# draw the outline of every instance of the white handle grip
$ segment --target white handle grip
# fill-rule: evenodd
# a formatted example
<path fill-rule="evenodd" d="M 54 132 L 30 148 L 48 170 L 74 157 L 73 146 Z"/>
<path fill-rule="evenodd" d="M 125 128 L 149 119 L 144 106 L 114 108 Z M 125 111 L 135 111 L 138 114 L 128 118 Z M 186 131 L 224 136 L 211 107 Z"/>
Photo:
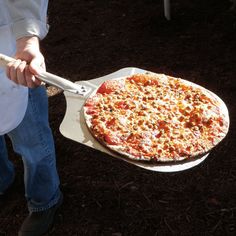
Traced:
<path fill-rule="evenodd" d="M 15 60 L 16 59 L 7 56 L 3 54 L 0 54 L 0 66 L 5 66 L 9 63 Z"/>

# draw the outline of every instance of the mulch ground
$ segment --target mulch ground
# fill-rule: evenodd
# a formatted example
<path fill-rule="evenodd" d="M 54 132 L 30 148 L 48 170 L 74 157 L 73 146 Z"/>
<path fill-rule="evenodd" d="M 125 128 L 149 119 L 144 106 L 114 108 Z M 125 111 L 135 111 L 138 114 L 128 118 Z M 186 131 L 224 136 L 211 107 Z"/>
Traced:
<path fill-rule="evenodd" d="M 227 0 L 182 0 L 172 1 L 172 21 L 167 21 L 163 15 L 163 2 L 159 0 L 138 0 L 134 1 L 120 0 L 83 0 L 79 1 L 51 0 L 49 6 L 49 21 L 51 26 L 49 35 L 42 43 L 42 50 L 45 54 L 48 71 L 74 81 L 87 80 L 105 75 L 125 67 L 135 67 L 183 78 L 202 85 L 220 96 L 226 104 L 230 112 L 231 124 L 227 137 L 210 154 L 206 160 L 196 167 L 182 172 L 168 173 L 152 172 L 129 164 L 65 138 L 58 132 L 65 113 L 66 105 L 63 93 L 55 89 L 49 88 L 49 105 L 50 121 L 54 136 L 57 153 L 57 164 L 65 199 L 52 235 L 63 236 L 67 235 L 98 236 L 187 235 L 236 235 L 236 106 L 236 14 L 229 10 L 232 3 Z M 5 199 L 0 202 L 0 235 L 15 236 L 23 220 L 28 213 L 24 197 L 23 170 L 21 158 L 12 152 L 11 145 L 8 141 L 10 158 L 15 162 L 17 174 L 15 182 Z"/>

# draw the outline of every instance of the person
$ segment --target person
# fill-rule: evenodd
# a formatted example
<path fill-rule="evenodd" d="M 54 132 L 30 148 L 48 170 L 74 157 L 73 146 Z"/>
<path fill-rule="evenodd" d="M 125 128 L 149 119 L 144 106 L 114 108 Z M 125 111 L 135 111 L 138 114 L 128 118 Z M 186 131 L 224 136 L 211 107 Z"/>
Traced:
<path fill-rule="evenodd" d="M 35 76 L 40 70 L 45 69 L 44 57 L 40 51 L 40 41 L 48 34 L 47 16 L 48 0 L 0 0 L 0 53 L 10 56 L 14 56 L 17 60 L 8 64 L 6 69 L 0 67 L 0 193 L 5 194 L 15 179 L 14 165 L 8 158 L 7 149 L 5 140 L 6 134 L 10 138 L 14 151 L 22 156 L 24 168 L 24 173 L 25 195 L 29 212 L 20 229 L 18 235 L 36 236 L 42 235 L 48 231 L 52 225 L 57 211 L 62 202 L 63 196 L 60 189 L 60 182 L 56 166 L 56 162 L 54 142 L 48 119 L 48 101 L 45 87 L 41 86 L 41 82 Z"/>

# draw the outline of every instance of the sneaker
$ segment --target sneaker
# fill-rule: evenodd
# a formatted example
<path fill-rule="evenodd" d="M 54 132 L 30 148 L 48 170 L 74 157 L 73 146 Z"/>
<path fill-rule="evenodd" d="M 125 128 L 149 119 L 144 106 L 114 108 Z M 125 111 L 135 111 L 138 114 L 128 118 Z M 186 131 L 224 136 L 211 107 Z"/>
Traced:
<path fill-rule="evenodd" d="M 39 236 L 43 235 L 48 232 L 52 228 L 54 221 L 58 208 L 62 205 L 63 199 L 63 197 L 61 197 L 58 203 L 52 207 L 44 211 L 36 212 L 32 212 L 27 216 L 22 225 L 21 228 L 18 233 L 18 236 Z"/>

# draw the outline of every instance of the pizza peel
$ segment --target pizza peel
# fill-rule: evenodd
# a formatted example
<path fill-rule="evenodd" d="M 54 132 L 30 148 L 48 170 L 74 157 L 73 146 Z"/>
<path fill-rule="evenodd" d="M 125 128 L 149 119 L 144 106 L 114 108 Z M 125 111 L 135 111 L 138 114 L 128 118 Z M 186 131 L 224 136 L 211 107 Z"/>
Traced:
<path fill-rule="evenodd" d="M 77 96 L 73 94 L 66 91 L 64 93 L 67 103 L 65 116 L 60 126 L 60 133 L 67 138 L 80 143 L 94 149 L 98 150 L 107 154 L 114 157 L 127 162 L 136 166 L 143 168 L 147 170 L 159 172 L 174 172 L 181 171 L 189 169 L 198 165 L 206 159 L 209 154 L 209 152 L 195 159 L 178 162 L 166 162 L 153 164 L 149 162 L 145 162 L 135 161 L 131 159 L 126 158 L 108 149 L 98 142 L 92 135 L 87 127 L 83 113 L 83 106 L 86 100 L 86 98 L 104 82 L 110 80 L 128 76 L 139 73 L 144 73 L 149 72 L 139 68 L 127 67 L 119 70 L 113 73 L 97 78 L 87 81 L 81 81 L 75 82 L 91 88 L 91 90 L 85 97 Z"/>
<path fill-rule="evenodd" d="M 161 172 L 174 172 L 186 170 L 194 167 L 198 165 L 206 159 L 209 153 L 205 153 L 205 154 L 194 159 L 185 160 L 180 162 L 168 162 L 158 163 L 142 162 L 129 159 L 118 154 L 110 150 L 105 147 L 93 137 L 88 128 L 83 114 L 83 106 L 87 98 L 94 91 L 105 81 L 133 75 L 139 73 L 145 73 L 149 71 L 138 68 L 131 67 L 127 67 L 110 74 L 101 77 L 86 81 L 78 81 L 74 83 L 70 81 L 53 74 L 46 72 L 42 71 L 39 75 L 35 76 L 42 81 L 49 84 L 60 88 L 64 90 L 64 94 L 66 99 L 66 110 L 65 115 L 62 122 L 60 126 L 60 131 L 63 136 L 76 142 L 80 143 L 89 147 L 100 151 L 114 157 L 127 162 L 136 166 L 143 168 L 147 170 Z M 11 61 L 16 59 L 8 57 L 4 55 L 0 54 L 0 65 L 4 66 Z M 229 113 L 226 106 L 221 99 L 217 97 L 222 103 L 225 115 Z"/>

